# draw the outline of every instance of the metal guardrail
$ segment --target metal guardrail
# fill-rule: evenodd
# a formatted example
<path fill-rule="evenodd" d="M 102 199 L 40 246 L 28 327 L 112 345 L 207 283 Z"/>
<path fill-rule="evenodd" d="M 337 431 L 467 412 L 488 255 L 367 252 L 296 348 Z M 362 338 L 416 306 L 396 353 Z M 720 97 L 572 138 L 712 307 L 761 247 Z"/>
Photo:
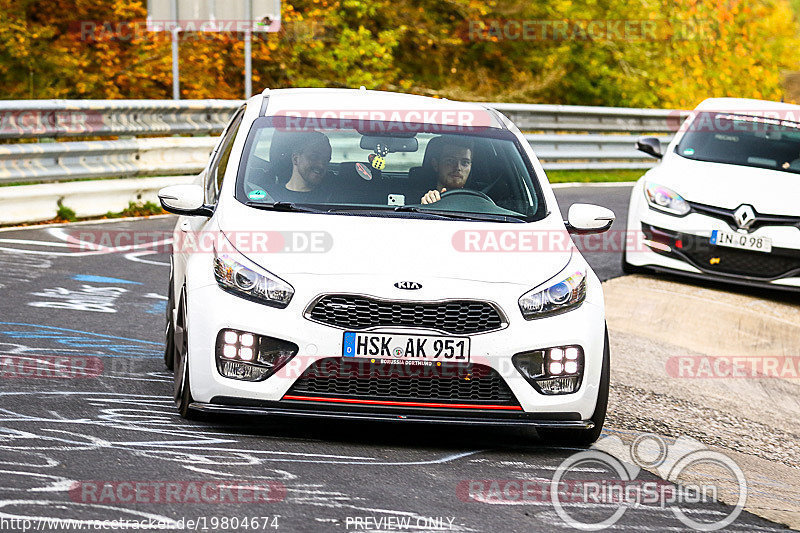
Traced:
<path fill-rule="evenodd" d="M 136 139 L 128 140 L 0 145 L 0 182 L 12 183 L 23 182 L 46 182 L 93 178 L 157 176 L 196 174 L 203 169 L 218 140 L 213 137 L 201 137 Z"/>
<path fill-rule="evenodd" d="M 487 105 L 503 113 L 523 131 L 563 132 L 648 133 L 675 133 L 690 111 L 654 109 L 556 105 L 491 103 Z"/>
<path fill-rule="evenodd" d="M 20 100 L 16 101 L 0 101 L 0 139 L 34 139 L 68 137 L 135 136 L 174 134 L 208 135 L 221 132 L 233 112 L 243 102 L 234 100 L 191 100 L 183 101 L 161 100 Z"/>
<path fill-rule="evenodd" d="M 150 175 L 182 175 L 202 170 L 214 142 L 211 138 L 194 138 L 124 139 L 160 135 L 212 135 L 221 132 L 232 113 L 243 102 L 236 100 L 158 101 L 154 100 L 101 100 L 78 101 L 56 100 L 29 100 L 25 101 L 0 101 L 0 139 L 49 140 L 60 138 L 101 137 L 117 136 L 123 140 L 0 145 L 0 182 L 8 183 L 86 178 L 131 177 Z M 485 103 L 504 113 L 524 131 L 529 131 L 528 139 L 536 150 L 546 169 L 595 169 L 650 168 L 655 162 L 634 149 L 634 133 L 664 134 L 676 131 L 687 112 L 675 110 L 641 109 L 527 104 Z M 607 135 L 613 132 L 629 135 Z"/>
<path fill-rule="evenodd" d="M 0 101 L 0 139 L 30 139 L 97 136 L 137 136 L 167 134 L 183 134 L 206 135 L 221 132 L 233 111 L 244 102 L 237 100 L 191 100 L 183 101 L 161 100 L 22 100 L 18 101 Z M 528 104 L 483 103 L 505 114 L 523 130 L 532 132 L 669 133 L 676 131 L 688 112 L 679 110 Z"/>
<path fill-rule="evenodd" d="M 93 178 L 99 179 L 110 178 L 181 175 L 196 174 L 204 168 L 217 141 L 217 137 L 170 137 L 127 140 L 0 145 L 0 183 L 38 183 Z M 652 167 L 655 163 L 653 159 L 634 149 L 634 137 L 619 135 L 568 135 L 527 134 L 527 138 L 547 170 L 566 169 L 644 169 Z M 669 137 L 660 137 L 663 143 L 669 142 Z"/>
<path fill-rule="evenodd" d="M 600 170 L 627 169 L 644 169 L 651 168 L 657 163 L 653 158 L 635 149 L 635 137 L 627 135 L 575 134 L 526 134 L 526 138 L 533 148 L 546 170 L 577 170 L 596 169 Z M 665 147 L 671 140 L 672 136 L 656 136 Z"/>
<path fill-rule="evenodd" d="M 232 114 L 243 102 L 236 100 L 161 101 L 141 100 L 78 101 L 56 100 L 33 100 L 29 101 L 0 101 L 0 139 L 29 141 L 23 144 L 0 144 L 0 183 L 43 183 L 39 185 L 0 188 L 0 224 L 49 219 L 55 211 L 59 200 L 83 216 L 91 216 L 98 207 L 97 201 L 125 206 L 126 202 L 154 198 L 155 188 L 171 181 L 184 182 L 204 168 L 222 130 Z M 653 166 L 655 161 L 634 149 L 636 134 L 657 134 L 665 144 L 687 115 L 684 111 L 528 104 L 486 103 L 509 117 L 523 130 L 546 169 L 645 169 Z M 124 178 L 128 179 L 55 184 L 51 182 L 89 178 Z M 87 137 L 115 137 L 121 140 L 52 142 L 59 139 L 78 139 Z M 145 176 L 176 176 L 172 178 L 140 178 Z"/>

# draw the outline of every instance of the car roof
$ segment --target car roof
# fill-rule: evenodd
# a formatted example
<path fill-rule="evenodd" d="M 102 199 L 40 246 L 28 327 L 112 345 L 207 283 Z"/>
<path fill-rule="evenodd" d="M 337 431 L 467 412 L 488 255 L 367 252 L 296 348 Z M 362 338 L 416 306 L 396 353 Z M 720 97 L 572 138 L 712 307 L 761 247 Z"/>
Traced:
<path fill-rule="evenodd" d="M 800 111 L 800 105 L 763 100 L 740 98 L 709 98 L 700 103 L 694 110 L 707 110 L 737 112 L 754 112 L 784 110 L 789 110 Z"/>
<path fill-rule="evenodd" d="M 497 112 L 477 103 L 454 101 L 446 99 L 384 91 L 358 89 L 303 88 L 277 89 L 264 91 L 263 97 L 269 98 L 266 108 L 262 108 L 261 115 L 278 116 L 289 113 L 319 117 L 323 113 L 342 113 L 341 118 L 353 118 L 352 112 L 366 112 L 371 119 L 378 120 L 373 113 L 383 113 L 387 120 L 395 120 L 399 116 L 401 122 L 420 122 L 436 124 L 450 124 L 452 120 L 472 120 L 473 124 L 486 127 L 506 129 Z M 420 115 L 420 120 L 404 120 L 409 115 L 416 117 Z"/>

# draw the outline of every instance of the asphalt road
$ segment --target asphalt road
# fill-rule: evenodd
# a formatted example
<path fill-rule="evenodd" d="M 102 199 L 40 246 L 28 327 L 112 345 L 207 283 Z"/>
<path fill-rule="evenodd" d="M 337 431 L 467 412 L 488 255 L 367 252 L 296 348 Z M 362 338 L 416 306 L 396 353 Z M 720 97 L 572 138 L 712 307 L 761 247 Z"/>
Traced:
<path fill-rule="evenodd" d="M 513 479 L 547 487 L 558 465 L 581 449 L 549 446 L 518 430 L 501 431 L 386 424 L 215 418 L 201 422 L 182 421 L 171 404 L 172 376 L 163 366 L 162 349 L 168 258 L 167 253 L 87 251 L 70 244 L 63 228 L 40 227 L 0 232 L 0 504 L 0 531 L 23 531 L 20 519 L 56 518 L 80 520 L 85 525 L 97 520 L 150 520 L 178 526 L 181 519 L 200 521 L 194 529 L 218 531 L 246 530 L 313 531 L 487 531 L 520 532 L 569 530 L 548 497 L 495 492 L 489 480 L 499 480 L 501 490 Z M 628 531 L 687 531 L 670 508 L 647 506 L 628 508 L 614 529 Z M 628 187 L 558 189 L 557 194 L 564 204 L 580 201 L 610 206 L 623 224 Z M 268 497 L 253 503 L 239 491 L 236 502 L 199 502 L 189 494 L 201 482 L 216 486 L 266 486 Z M 150 232 L 171 230 L 174 218 L 72 226 L 72 231 Z M 617 507 L 587 503 L 578 498 L 563 505 L 570 515 L 588 522 L 609 517 Z M 620 275 L 619 256 L 609 252 L 587 256 L 603 280 Z M 728 531 L 778 531 L 784 528 L 743 512 Z M 731 507 L 714 501 L 689 507 L 696 517 L 719 517 L 730 513 Z M 596 467 L 582 470 L 581 476 L 603 475 Z M 54 531 L 77 531 L 77 525 L 45 528 Z M 657 478 L 643 472 L 637 479 L 650 482 Z M 141 482 L 139 493 L 125 483 Z M 160 483 L 172 483 L 172 497 Z M 607 434 L 624 433 L 609 426 Z"/>

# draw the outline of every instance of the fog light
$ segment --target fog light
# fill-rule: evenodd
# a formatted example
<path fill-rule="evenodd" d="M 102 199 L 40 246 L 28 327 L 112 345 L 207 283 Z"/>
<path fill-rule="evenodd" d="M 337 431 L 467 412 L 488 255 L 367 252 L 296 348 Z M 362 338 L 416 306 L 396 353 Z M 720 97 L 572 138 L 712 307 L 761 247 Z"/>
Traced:
<path fill-rule="evenodd" d="M 512 359 L 513 364 L 526 380 L 540 393 L 549 395 L 573 393 L 579 389 L 582 381 L 584 362 L 583 349 L 578 346 L 561 346 L 517 354 Z"/>
<path fill-rule="evenodd" d="M 225 377 L 249 381 L 262 381 L 276 372 L 295 356 L 299 350 L 296 344 L 278 339 L 235 330 L 221 330 L 217 337 L 215 352 L 218 372 Z"/>
<path fill-rule="evenodd" d="M 224 376 L 229 378 L 250 381 L 260 381 L 265 379 L 270 375 L 270 370 L 249 364 L 242 363 L 234 361 L 222 361 L 220 365 L 218 361 L 218 371 Z"/>
<path fill-rule="evenodd" d="M 569 394 L 577 391 L 580 385 L 580 377 L 558 377 L 560 378 L 555 378 L 538 381 L 537 384 L 543 394 L 553 395 L 560 394 Z"/>

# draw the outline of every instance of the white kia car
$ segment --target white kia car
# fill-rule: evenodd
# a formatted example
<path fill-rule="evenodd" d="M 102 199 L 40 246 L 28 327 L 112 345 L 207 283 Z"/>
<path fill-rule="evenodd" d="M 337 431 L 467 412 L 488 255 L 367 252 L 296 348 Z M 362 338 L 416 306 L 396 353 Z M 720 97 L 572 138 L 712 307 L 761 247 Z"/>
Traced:
<path fill-rule="evenodd" d="M 174 233 L 165 361 L 174 370 L 176 403 L 182 416 L 206 412 L 492 425 L 524 425 L 579 444 L 596 440 L 604 423 L 609 387 L 609 351 L 601 284 L 583 257 L 574 248 L 567 232 L 589 233 L 607 231 L 615 216 L 605 207 L 573 204 L 565 223 L 540 163 L 519 130 L 503 115 L 480 105 L 367 90 L 292 89 L 267 91 L 248 100 L 233 116 L 197 184 L 170 186 L 159 193 L 163 208 L 180 216 Z"/>
<path fill-rule="evenodd" d="M 800 291 L 800 106 L 759 100 L 720 98 L 703 101 L 690 115 L 662 154 L 658 138 L 643 138 L 636 143 L 639 150 L 661 159 L 661 163 L 641 177 L 632 190 L 629 209 L 627 247 L 622 260 L 623 270 L 629 273 L 640 271 L 659 271 L 713 279 L 731 283 Z"/>

